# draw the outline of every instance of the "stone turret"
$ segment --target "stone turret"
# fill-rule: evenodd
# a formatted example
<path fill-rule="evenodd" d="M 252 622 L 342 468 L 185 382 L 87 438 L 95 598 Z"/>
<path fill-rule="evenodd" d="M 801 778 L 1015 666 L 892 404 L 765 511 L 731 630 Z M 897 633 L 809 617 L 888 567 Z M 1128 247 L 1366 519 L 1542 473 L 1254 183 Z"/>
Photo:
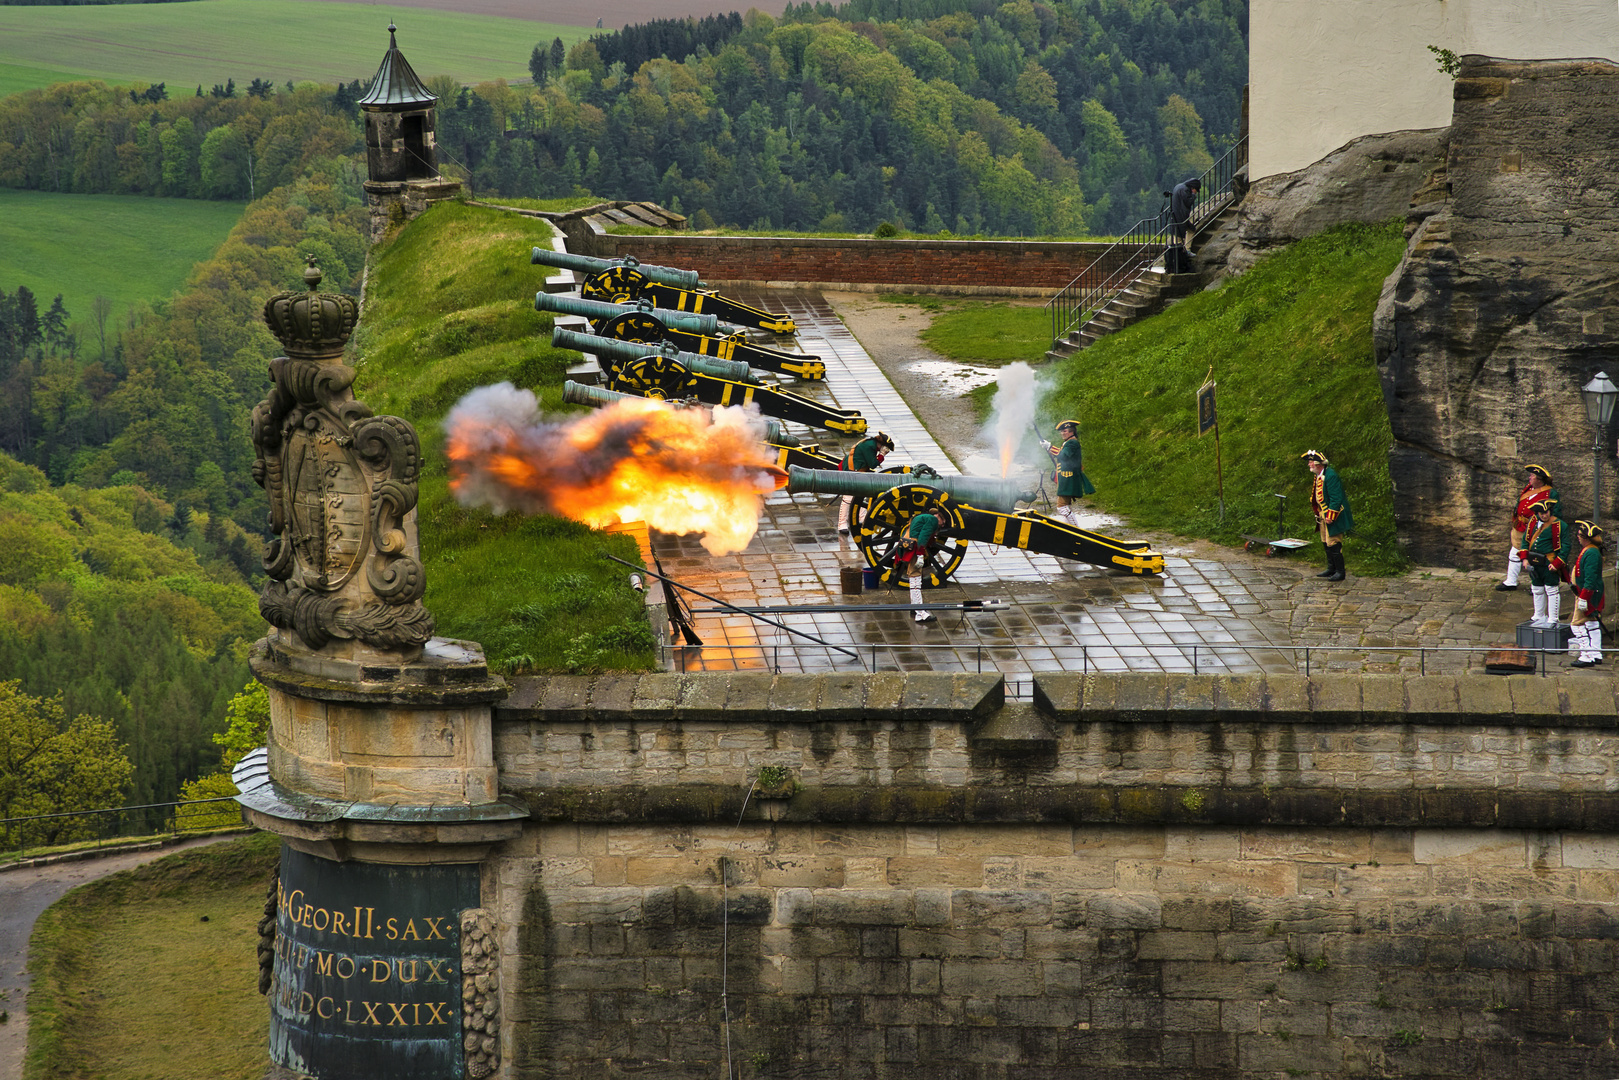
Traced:
<path fill-rule="evenodd" d="M 418 215 L 431 203 L 459 195 L 460 183 L 440 176 L 435 139 L 436 96 L 427 89 L 399 49 L 395 37 L 397 26 L 389 23 L 390 44 L 365 96 L 358 103 L 363 113 L 366 140 L 368 179 L 364 186 L 371 206 L 373 239 L 379 238 L 388 230 Z"/>

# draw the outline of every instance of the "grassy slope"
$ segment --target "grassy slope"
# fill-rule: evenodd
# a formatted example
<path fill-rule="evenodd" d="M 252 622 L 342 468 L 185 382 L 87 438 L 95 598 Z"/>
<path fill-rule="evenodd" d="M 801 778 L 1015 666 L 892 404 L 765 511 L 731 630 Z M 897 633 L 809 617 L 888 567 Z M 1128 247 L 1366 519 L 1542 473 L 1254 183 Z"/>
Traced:
<path fill-rule="evenodd" d="M 417 425 L 426 458 L 419 515 L 428 586 L 425 601 L 443 635 L 481 641 L 493 665 L 506 671 L 592 667 L 650 668 L 653 659 L 640 596 L 627 588 L 627 570 L 598 557 L 602 550 L 638 562 L 637 546 L 629 536 L 601 534 L 576 523 L 549 517 L 501 516 L 461 509 L 448 494 L 440 420 L 469 389 L 504 381 L 536 391 L 547 414 L 561 408 L 560 394 L 566 366 L 578 355 L 550 348 L 551 319 L 532 307 L 544 276 L 528 262 L 531 247 L 550 244 L 550 227 L 542 221 L 477 207 L 446 203 L 431 210 L 374 252 L 357 348 L 360 354 L 357 394 L 379 413 L 395 413 Z"/>
<path fill-rule="evenodd" d="M 195 0 L 187 3 L 84 6 L 0 6 L 0 89 L 8 92 L 67 79 L 100 79 L 116 82 L 167 83 L 172 94 L 233 79 L 242 90 L 252 78 L 286 81 L 369 81 L 387 47 L 390 19 L 400 25 L 399 45 L 422 78 L 445 73 L 467 83 L 497 79 L 527 79 L 527 61 L 533 45 L 559 37 L 569 46 L 594 31 L 576 26 L 394 6 L 278 0 Z"/>
<path fill-rule="evenodd" d="M 1086 470 L 1099 489 L 1094 502 L 1128 517 L 1133 525 L 1239 544 L 1241 532 L 1272 537 L 1276 523 L 1276 492 L 1288 494 L 1286 534 L 1306 538 L 1312 535 L 1308 504 L 1310 477 L 1298 455 L 1311 447 L 1329 455 L 1343 480 L 1358 525 L 1345 550 L 1353 570 L 1396 573 L 1407 565 L 1394 530 L 1387 454 L 1392 438 L 1372 353 L 1371 323 L 1382 282 L 1397 263 L 1404 246 L 1398 222 L 1376 227 L 1346 225 L 1288 248 L 1217 291 L 1197 295 L 1048 369 L 1051 389 L 1040 406 L 1045 421 L 1071 415 L 1081 419 Z M 1217 519 L 1215 438 L 1197 438 L 1195 395 L 1212 366 L 1217 389 L 1227 519 Z"/>
<path fill-rule="evenodd" d="M 280 845 L 276 837 L 261 834 L 172 856 L 76 889 L 48 909 L 37 923 L 30 945 L 30 968 L 35 977 L 28 1001 L 30 1028 L 24 1080 L 58 1076 L 91 1076 L 112 1080 L 251 1080 L 264 1074 L 269 1009 L 257 991 L 256 928 Z"/>
<path fill-rule="evenodd" d="M 114 326 L 133 303 L 165 298 L 180 289 L 196 263 L 212 254 L 240 217 L 244 203 L 126 196 L 61 194 L 0 188 L 0 286 L 12 292 L 24 284 L 38 296 L 41 315 L 59 291 L 72 318 L 81 324 L 85 343 L 91 342 L 91 302 L 98 293 L 111 300 Z"/>

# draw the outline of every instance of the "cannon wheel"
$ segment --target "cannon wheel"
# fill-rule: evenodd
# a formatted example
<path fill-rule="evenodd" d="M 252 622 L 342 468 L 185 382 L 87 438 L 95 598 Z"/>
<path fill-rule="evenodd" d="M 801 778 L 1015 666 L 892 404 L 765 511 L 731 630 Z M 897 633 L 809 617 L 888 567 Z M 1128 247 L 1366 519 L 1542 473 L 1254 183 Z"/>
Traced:
<path fill-rule="evenodd" d="M 657 318 L 644 312 L 630 311 L 613 317 L 601 325 L 599 332 L 600 336 L 625 341 L 658 345 L 667 339 L 666 326 Z"/>
<path fill-rule="evenodd" d="M 654 354 L 636 360 L 614 365 L 610 389 L 628 388 L 651 397 L 668 399 L 680 397 L 690 381 L 689 370 L 670 356 Z"/>
<path fill-rule="evenodd" d="M 584 279 L 581 283 L 580 294 L 583 298 L 615 303 L 632 302 L 640 296 L 645 277 L 638 271 L 626 266 L 614 266 Z"/>
<path fill-rule="evenodd" d="M 934 514 L 940 526 L 929 544 L 923 569 L 923 588 L 932 588 L 944 585 L 965 557 L 969 541 L 959 538 L 964 521 L 946 493 L 922 484 L 907 484 L 885 491 L 872 499 L 860 531 L 861 549 L 869 565 L 879 569 L 883 583 L 896 583 L 905 579 L 894 561 L 901 549 L 901 540 L 912 517 L 924 511 Z"/>

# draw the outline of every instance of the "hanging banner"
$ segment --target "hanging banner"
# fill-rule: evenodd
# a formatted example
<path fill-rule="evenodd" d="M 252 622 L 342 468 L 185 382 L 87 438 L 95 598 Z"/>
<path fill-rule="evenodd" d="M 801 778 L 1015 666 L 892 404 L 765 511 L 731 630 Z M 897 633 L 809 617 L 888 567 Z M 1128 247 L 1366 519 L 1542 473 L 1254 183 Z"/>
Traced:
<path fill-rule="evenodd" d="M 1198 437 L 1205 435 L 1217 426 L 1217 419 L 1215 395 L 1216 382 L 1208 381 L 1197 391 L 1198 425 Z"/>
<path fill-rule="evenodd" d="M 460 913 L 479 904 L 479 873 L 476 865 L 401 866 L 329 861 L 283 846 L 279 881 L 270 1034 L 271 1059 L 281 1066 L 324 1080 L 461 1080 L 464 1074 Z"/>

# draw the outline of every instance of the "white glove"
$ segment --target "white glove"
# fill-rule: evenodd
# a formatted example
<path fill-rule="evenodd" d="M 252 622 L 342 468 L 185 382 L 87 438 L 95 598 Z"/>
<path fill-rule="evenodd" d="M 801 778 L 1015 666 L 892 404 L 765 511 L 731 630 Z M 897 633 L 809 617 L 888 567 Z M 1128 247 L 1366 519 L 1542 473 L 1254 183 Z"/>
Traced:
<path fill-rule="evenodd" d="M 1575 611 L 1584 612 L 1588 609 L 1587 600 L 1582 597 L 1576 599 L 1575 606 Z"/>

